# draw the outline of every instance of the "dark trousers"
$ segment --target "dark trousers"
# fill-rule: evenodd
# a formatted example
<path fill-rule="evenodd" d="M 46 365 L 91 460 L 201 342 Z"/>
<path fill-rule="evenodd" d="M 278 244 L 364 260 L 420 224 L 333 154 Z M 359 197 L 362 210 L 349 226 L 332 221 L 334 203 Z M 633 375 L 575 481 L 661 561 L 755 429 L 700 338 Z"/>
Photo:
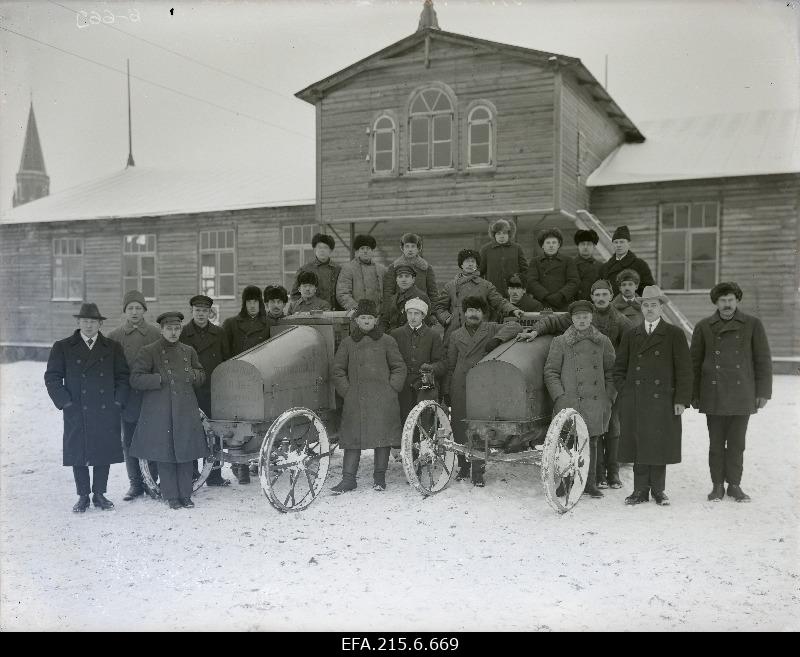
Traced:
<path fill-rule="evenodd" d="M 647 465 L 634 463 L 633 467 L 634 479 L 634 491 L 640 491 L 658 493 L 664 493 L 665 487 L 666 465 Z"/>
<path fill-rule="evenodd" d="M 619 478 L 619 464 L 617 459 L 619 440 L 619 436 L 610 436 L 606 433 L 599 436 L 597 443 L 597 460 L 596 475 L 598 480 L 603 479 Z"/>
<path fill-rule="evenodd" d="M 127 422 L 122 420 L 122 442 L 123 452 L 127 474 L 131 487 L 140 489 L 143 488 L 143 481 L 138 459 L 129 455 L 129 451 L 134 433 L 137 426 L 137 422 Z M 156 462 L 152 461 L 149 464 L 151 475 L 155 482 L 158 477 L 158 470 Z"/>
<path fill-rule="evenodd" d="M 160 479 L 160 483 L 161 495 L 163 499 L 183 499 L 190 498 L 192 493 L 192 475 L 193 461 L 177 463 L 158 462 L 158 468 Z"/>
<path fill-rule="evenodd" d="M 343 479 L 351 481 L 355 481 L 360 461 L 361 450 L 357 449 L 345 449 L 343 456 Z M 374 467 L 373 474 L 374 478 L 381 475 L 385 476 L 388 466 L 390 454 L 390 447 L 379 447 L 374 449 Z"/>
<path fill-rule="evenodd" d="M 88 466 L 73 466 L 73 473 L 78 496 L 88 496 L 90 492 L 97 493 L 105 493 L 107 489 L 107 483 L 110 469 L 110 465 L 97 465 L 93 467 L 92 479 L 93 483 L 90 487 L 90 475 Z"/>
<path fill-rule="evenodd" d="M 745 437 L 750 415 L 707 415 L 707 423 L 710 441 L 709 452 L 709 466 L 712 482 L 716 485 L 720 485 L 727 481 L 729 484 L 740 485 L 743 471 L 743 455 L 745 448 Z"/>

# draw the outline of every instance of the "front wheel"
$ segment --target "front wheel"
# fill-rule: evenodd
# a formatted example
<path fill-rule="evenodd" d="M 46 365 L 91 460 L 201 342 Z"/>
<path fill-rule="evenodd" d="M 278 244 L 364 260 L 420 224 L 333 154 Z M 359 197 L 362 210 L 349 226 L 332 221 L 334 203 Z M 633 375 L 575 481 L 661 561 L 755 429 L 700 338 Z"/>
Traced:
<path fill-rule="evenodd" d="M 402 464 L 409 484 L 423 495 L 428 496 L 441 492 L 449 485 L 455 472 L 457 460 L 455 452 L 446 449 L 444 441 L 453 439 L 452 429 L 446 412 L 437 402 L 430 400 L 420 401 L 410 412 L 403 427 L 401 447 Z"/>
<path fill-rule="evenodd" d="M 559 412 L 553 419 L 549 427 L 543 448 L 541 474 L 546 499 L 552 508 L 560 513 L 565 513 L 576 505 L 585 487 L 590 465 L 590 446 L 588 429 L 581 415 L 574 409 L 568 408 Z"/>

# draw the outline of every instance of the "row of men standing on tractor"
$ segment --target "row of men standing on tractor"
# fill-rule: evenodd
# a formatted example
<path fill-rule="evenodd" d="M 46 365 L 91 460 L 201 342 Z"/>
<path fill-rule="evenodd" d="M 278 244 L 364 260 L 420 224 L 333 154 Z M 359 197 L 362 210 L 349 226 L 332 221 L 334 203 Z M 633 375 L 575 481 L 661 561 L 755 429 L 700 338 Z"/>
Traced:
<path fill-rule="evenodd" d="M 560 256 L 563 239 L 557 228 L 545 229 L 537 238 L 544 254 L 527 263 L 509 221 L 497 220 L 490 228 L 491 241 L 479 251 L 464 249 L 458 253 L 459 273 L 439 291 L 433 268 L 421 255 L 422 238 L 410 233 L 401 236 L 401 255 L 386 268 L 374 260 L 375 237 L 359 234 L 353 243 L 355 258 L 340 267 L 331 260 L 334 239 L 321 233 L 313 237 L 314 260 L 300 267 L 291 294 L 280 285 L 244 287 L 241 310 L 218 327 L 208 320 L 213 300 L 201 294 L 189 300 L 193 318 L 182 326 L 183 314 L 176 311 L 159 315 L 160 330 L 145 321 L 146 301 L 139 291 L 128 292 L 123 300 L 124 324 L 105 337 L 98 330 L 104 319 L 94 304 L 84 304 L 78 316 L 78 331 L 53 346 L 44 379 L 56 407 L 64 411 L 64 464 L 73 466 L 79 500 L 73 509 L 80 512 L 89 507 L 89 465 L 94 466 L 93 503 L 103 509 L 114 507 L 104 496 L 109 464 L 125 460 L 130 482 L 126 501 L 144 493 L 138 459 L 151 460 L 150 472 L 161 479 L 162 495 L 174 509 L 191 505 L 191 468 L 206 451 L 197 407 L 210 416 L 210 376 L 216 365 L 270 338 L 270 328 L 287 314 L 343 309 L 353 316 L 355 327 L 340 345 L 334 360 L 333 381 L 344 402 L 342 425 L 343 477 L 334 492 L 353 490 L 361 448 L 376 448 L 373 487 L 384 490 L 390 448 L 399 445 L 401 423 L 420 397 L 440 398 L 451 407 L 455 440 L 465 442 L 466 374 L 484 355 L 509 338 L 531 340 L 544 333 L 564 334 L 552 342 L 544 377 L 556 408 L 573 406 L 589 418 L 592 447 L 591 480 L 586 491 L 597 498 L 603 486 L 620 487 L 618 461 L 634 462 L 634 493 L 625 500 L 631 504 L 647 501 L 650 490 L 659 504 L 669 503 L 664 491 L 664 465 L 680 461 L 680 415 L 690 403 L 707 415 L 710 438 L 709 462 L 714 489 L 708 499 L 721 499 L 720 488 L 727 480 L 729 495 L 742 502 L 749 499 L 740 489 L 746 420 L 771 396 L 771 360 L 762 322 L 736 308 L 742 293 L 735 283 L 719 283 L 710 293 L 718 311 L 696 326 L 690 357 L 682 331 L 660 319 L 665 298 L 654 284 L 648 265 L 629 250 L 630 231 L 623 225 L 612 235 L 616 254 L 603 264 L 593 258 L 598 237 L 594 231 L 576 231 L 577 257 Z M 529 332 L 507 317 L 544 309 L 569 311 L 567 315 L 546 315 Z M 457 477 L 484 486 L 483 463 L 460 458 Z M 118 450 L 108 442 L 115 415 L 124 436 Z M 208 485 L 228 485 L 216 466 L 207 480 Z M 233 469 L 240 483 L 248 483 L 250 472 L 246 465 Z M 602 395 L 599 415 L 585 403 Z"/>

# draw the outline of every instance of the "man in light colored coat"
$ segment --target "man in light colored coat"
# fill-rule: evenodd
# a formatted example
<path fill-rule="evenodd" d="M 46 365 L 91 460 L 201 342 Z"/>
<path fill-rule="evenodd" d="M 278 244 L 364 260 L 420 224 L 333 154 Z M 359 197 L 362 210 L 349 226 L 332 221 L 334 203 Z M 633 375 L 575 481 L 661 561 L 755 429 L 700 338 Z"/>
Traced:
<path fill-rule="evenodd" d="M 380 309 L 383 298 L 383 282 L 386 271 L 386 267 L 374 261 L 374 249 L 378 246 L 375 238 L 370 235 L 357 235 L 354 240 L 353 249 L 356 254 L 355 258 L 342 266 L 336 286 L 336 297 L 339 304 L 346 310 L 351 311 L 355 310 L 360 300 L 365 299 L 374 301 Z"/>

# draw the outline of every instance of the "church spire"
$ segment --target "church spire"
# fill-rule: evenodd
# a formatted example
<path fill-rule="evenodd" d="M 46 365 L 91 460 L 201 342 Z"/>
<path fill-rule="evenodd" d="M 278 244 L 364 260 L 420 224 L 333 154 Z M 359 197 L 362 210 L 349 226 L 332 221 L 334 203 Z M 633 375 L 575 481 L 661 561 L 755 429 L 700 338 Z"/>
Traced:
<path fill-rule="evenodd" d="M 433 0 L 424 0 L 423 9 L 421 13 L 417 32 L 427 28 L 440 29 L 437 18 L 436 12 L 433 6 Z"/>
<path fill-rule="evenodd" d="M 49 194 L 49 177 L 46 172 L 32 101 L 31 101 L 25 139 L 20 164 L 20 169 L 16 176 L 17 184 L 12 201 L 14 207 L 37 199 Z"/>

